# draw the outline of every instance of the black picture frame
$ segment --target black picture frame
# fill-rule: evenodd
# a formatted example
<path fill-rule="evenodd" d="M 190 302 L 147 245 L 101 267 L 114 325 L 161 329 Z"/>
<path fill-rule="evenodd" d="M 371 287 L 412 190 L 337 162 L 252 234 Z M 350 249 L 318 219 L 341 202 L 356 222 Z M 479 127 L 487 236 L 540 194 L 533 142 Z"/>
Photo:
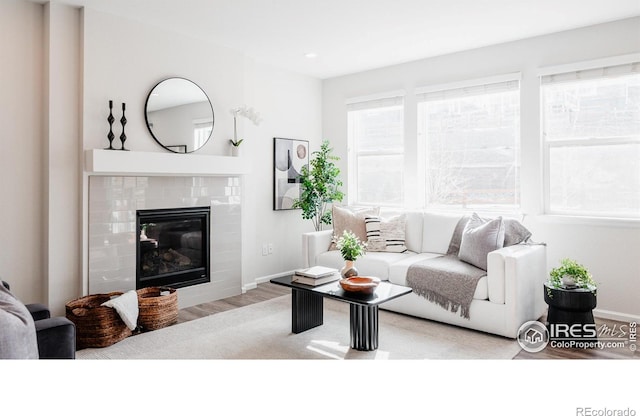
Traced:
<path fill-rule="evenodd" d="M 274 178 L 274 188 L 273 210 L 289 210 L 296 209 L 292 207 L 294 200 L 300 197 L 301 183 L 300 177 L 302 166 L 309 166 L 309 141 L 294 139 L 274 137 L 274 152 L 273 156 Z"/>

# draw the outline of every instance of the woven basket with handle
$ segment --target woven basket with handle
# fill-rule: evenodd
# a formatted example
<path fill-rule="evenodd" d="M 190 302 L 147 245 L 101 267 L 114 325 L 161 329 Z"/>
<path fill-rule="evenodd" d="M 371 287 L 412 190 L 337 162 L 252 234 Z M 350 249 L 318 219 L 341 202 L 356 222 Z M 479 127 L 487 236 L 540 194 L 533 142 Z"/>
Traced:
<path fill-rule="evenodd" d="M 101 305 L 113 297 L 122 295 L 122 292 L 112 292 L 104 294 L 96 294 L 85 296 L 69 302 L 65 306 L 67 319 L 71 320 L 76 325 L 76 347 L 78 350 L 86 348 L 97 347 L 105 347 L 113 344 L 131 335 L 132 331 L 124 323 L 115 309 Z"/>
<path fill-rule="evenodd" d="M 178 313 L 178 301 L 176 289 L 165 287 L 150 287 L 137 290 L 139 311 L 138 324 L 144 331 L 155 330 L 177 323 Z"/>

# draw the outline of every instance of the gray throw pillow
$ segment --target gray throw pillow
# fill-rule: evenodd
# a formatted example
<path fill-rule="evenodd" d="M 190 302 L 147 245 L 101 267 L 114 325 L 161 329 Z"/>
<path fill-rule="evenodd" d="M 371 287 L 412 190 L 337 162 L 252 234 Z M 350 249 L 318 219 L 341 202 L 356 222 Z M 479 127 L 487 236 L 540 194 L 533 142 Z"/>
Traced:
<path fill-rule="evenodd" d="M 0 359 L 35 359 L 39 358 L 35 325 L 31 315 L 22 302 L 15 298 L 4 286 L 0 284 Z"/>
<path fill-rule="evenodd" d="M 504 245 L 505 227 L 501 216 L 493 219 L 482 219 L 474 212 L 466 225 L 462 234 L 458 258 L 463 261 L 486 271 L 487 269 L 487 256 L 489 252 L 502 248 Z"/>
<path fill-rule="evenodd" d="M 516 219 L 504 218 L 505 230 L 504 247 L 506 247 L 528 241 L 533 234 Z"/>

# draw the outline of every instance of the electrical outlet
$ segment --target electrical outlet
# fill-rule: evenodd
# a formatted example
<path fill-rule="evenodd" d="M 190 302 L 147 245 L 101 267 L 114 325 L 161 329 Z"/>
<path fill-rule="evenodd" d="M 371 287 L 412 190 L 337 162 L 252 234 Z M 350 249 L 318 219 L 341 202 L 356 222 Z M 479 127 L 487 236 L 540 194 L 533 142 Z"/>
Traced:
<path fill-rule="evenodd" d="M 262 255 L 265 256 L 268 254 L 268 248 L 267 244 L 263 244 L 262 247 Z"/>
<path fill-rule="evenodd" d="M 268 246 L 268 254 L 273 254 L 274 248 L 273 243 L 269 243 Z"/>

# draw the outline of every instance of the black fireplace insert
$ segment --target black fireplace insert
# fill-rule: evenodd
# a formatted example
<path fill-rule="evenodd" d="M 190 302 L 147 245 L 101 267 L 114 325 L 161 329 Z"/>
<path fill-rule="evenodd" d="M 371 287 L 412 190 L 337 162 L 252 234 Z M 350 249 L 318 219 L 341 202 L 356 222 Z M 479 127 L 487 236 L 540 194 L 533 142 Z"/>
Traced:
<path fill-rule="evenodd" d="M 179 288 L 209 282 L 210 278 L 209 258 L 210 236 L 210 207 L 205 207 L 144 210 L 137 210 L 136 223 L 138 234 L 136 249 L 137 260 L 136 289 L 158 286 L 166 286 L 174 288 Z"/>

